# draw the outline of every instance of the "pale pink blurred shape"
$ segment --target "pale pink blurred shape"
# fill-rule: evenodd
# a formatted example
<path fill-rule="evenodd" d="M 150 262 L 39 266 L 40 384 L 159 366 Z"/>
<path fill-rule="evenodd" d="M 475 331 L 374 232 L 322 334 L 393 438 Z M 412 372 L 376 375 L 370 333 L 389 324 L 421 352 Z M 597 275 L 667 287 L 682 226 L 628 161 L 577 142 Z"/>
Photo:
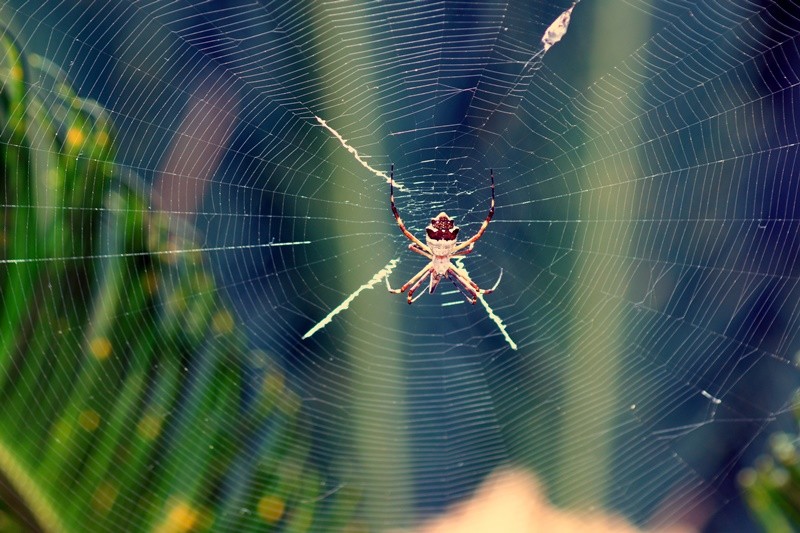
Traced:
<path fill-rule="evenodd" d="M 235 127 L 238 103 L 235 93 L 218 78 L 209 77 L 194 91 L 187 104 L 184 117 L 174 136 L 169 150 L 153 189 L 153 198 L 159 210 L 188 219 L 193 219 L 216 172 Z"/>
<path fill-rule="evenodd" d="M 414 533 L 557 533 L 580 532 L 605 533 L 634 533 L 642 531 L 619 517 L 598 512 L 580 513 L 559 509 L 551 505 L 532 474 L 519 470 L 504 470 L 491 475 L 477 490 L 470 500 L 454 506 L 443 515 L 420 526 Z M 688 533 L 697 530 L 693 527 L 678 525 L 667 529 L 649 530 L 655 533 Z"/>

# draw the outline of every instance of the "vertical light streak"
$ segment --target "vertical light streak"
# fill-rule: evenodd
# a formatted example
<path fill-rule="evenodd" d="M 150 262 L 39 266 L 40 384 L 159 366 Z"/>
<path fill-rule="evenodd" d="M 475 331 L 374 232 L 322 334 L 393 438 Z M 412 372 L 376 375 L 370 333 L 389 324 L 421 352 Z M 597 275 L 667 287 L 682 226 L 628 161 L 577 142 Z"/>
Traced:
<path fill-rule="evenodd" d="M 645 197 L 635 178 L 642 175 L 636 148 L 630 154 L 597 139 L 594 129 L 597 124 L 619 124 L 614 136 L 635 139 L 641 137 L 642 122 L 627 119 L 628 110 L 639 108 L 649 86 L 645 78 L 647 57 L 637 52 L 625 79 L 636 80 L 622 89 L 616 86 L 617 74 L 607 77 L 609 65 L 615 65 L 621 50 L 633 50 L 650 37 L 651 19 L 646 13 L 609 5 L 592 10 L 595 19 L 589 22 L 591 44 L 587 47 L 585 80 L 592 80 L 583 104 L 589 110 L 584 119 L 583 142 L 573 155 L 584 163 L 576 177 L 576 186 L 583 191 L 572 217 L 583 222 L 576 227 L 573 247 L 578 250 L 571 274 L 573 286 L 569 320 L 575 325 L 569 339 L 569 355 L 560 371 L 566 376 L 563 402 L 559 403 L 560 431 L 558 469 L 552 489 L 553 497 L 564 506 L 587 508 L 605 505 L 614 494 L 617 418 L 628 377 L 624 363 L 626 352 L 625 331 L 630 325 L 624 312 L 619 310 L 616 298 L 625 299 L 635 253 L 636 239 L 622 213 L 637 213 Z M 612 39 L 607 36 L 618 27 L 627 28 Z"/>

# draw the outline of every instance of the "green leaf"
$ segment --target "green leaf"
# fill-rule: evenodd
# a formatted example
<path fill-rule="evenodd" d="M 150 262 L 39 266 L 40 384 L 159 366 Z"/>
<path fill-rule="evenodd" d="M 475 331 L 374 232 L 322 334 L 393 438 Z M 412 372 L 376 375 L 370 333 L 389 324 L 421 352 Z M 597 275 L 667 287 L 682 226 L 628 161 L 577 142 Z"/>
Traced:
<path fill-rule="evenodd" d="M 113 159 L 120 150 L 109 116 L 100 105 L 77 95 L 60 69 L 46 59 L 23 54 L 13 33 L 0 22 L 0 164 L 5 205 L 0 233 L 0 395 L 0 473 L 14 495 L 0 512 L 32 518 L 46 531 L 124 530 L 129 531 L 176 531 L 257 528 L 279 531 L 312 531 L 318 519 L 345 529 L 358 511 L 360 496 L 344 484 L 332 491 L 321 482 L 326 477 L 312 461 L 311 437 L 304 430 L 302 403 L 287 385 L 279 365 L 263 353 L 258 356 L 268 362 L 255 401 L 245 401 L 246 341 L 203 259 L 191 225 L 149 210 L 148 187 Z"/>

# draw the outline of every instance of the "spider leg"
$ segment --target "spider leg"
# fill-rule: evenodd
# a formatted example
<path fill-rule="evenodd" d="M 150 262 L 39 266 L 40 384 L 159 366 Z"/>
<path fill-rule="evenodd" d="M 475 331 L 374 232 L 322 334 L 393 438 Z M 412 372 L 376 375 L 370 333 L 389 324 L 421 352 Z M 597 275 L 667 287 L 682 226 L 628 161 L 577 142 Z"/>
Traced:
<path fill-rule="evenodd" d="M 448 275 L 454 280 L 461 284 L 467 292 L 472 296 L 471 302 L 474 306 L 477 300 L 477 296 L 480 291 L 479 287 L 470 279 L 467 276 L 466 278 L 461 274 L 453 268 L 448 270 Z"/>
<path fill-rule="evenodd" d="M 455 275 L 448 275 L 448 277 L 456 287 L 462 295 L 466 298 L 467 302 L 473 305 L 477 302 L 477 296 L 475 292 L 469 288 L 464 285 Z"/>
<path fill-rule="evenodd" d="M 465 256 L 473 252 L 474 248 L 474 243 L 468 248 L 451 254 L 451 258 L 453 256 Z"/>
<path fill-rule="evenodd" d="M 497 280 L 490 290 L 487 292 L 492 292 L 496 289 L 499 284 L 503 274 L 503 270 L 501 267 L 500 273 Z"/>
<path fill-rule="evenodd" d="M 412 296 L 414 293 L 425 280 L 422 276 L 414 285 L 414 286 L 410 288 L 408 293 L 407 300 L 409 305 L 413 303 L 417 299 L 425 293 L 421 292 L 417 297 L 412 299 Z M 433 274 L 431 272 L 431 277 Z"/>
<path fill-rule="evenodd" d="M 390 293 L 398 294 L 403 292 L 420 279 L 424 274 L 428 272 L 430 268 L 430 263 L 424 267 L 399 289 L 392 289 L 389 284 L 388 275 L 385 279 L 387 288 Z"/>
<path fill-rule="evenodd" d="M 479 287 L 469 276 L 468 274 L 454 265 L 450 265 L 448 272 L 453 274 L 458 280 L 468 288 L 477 291 Z"/>
<path fill-rule="evenodd" d="M 430 252 L 430 248 L 407 230 L 396 207 L 393 192 L 393 186 L 394 182 L 393 175 L 393 165 L 391 166 L 390 183 L 390 203 L 392 211 L 397 223 L 403 234 L 415 244 L 425 251 Z"/>
<path fill-rule="evenodd" d="M 493 292 L 499 284 L 499 283 L 502 278 L 502 268 L 498 279 L 490 289 L 482 289 L 471 279 L 467 273 L 452 264 L 448 271 L 453 273 L 465 286 L 472 289 L 478 294 L 489 294 Z"/>
<path fill-rule="evenodd" d="M 434 259 L 433 258 L 432 254 L 429 253 L 424 250 L 420 249 L 416 244 L 413 243 L 408 246 L 408 249 L 425 257 L 430 260 Z"/>
<path fill-rule="evenodd" d="M 432 272 L 430 280 L 429 293 L 429 294 L 433 294 L 435 291 L 442 278 L 443 277 L 433 273 Z"/>
<path fill-rule="evenodd" d="M 490 170 L 491 188 L 491 201 L 488 215 L 475 235 L 468 240 L 456 245 L 453 251 L 458 251 L 474 244 L 477 240 L 481 238 L 483 234 L 486 230 L 494 214 L 495 206 L 495 190 L 493 170 Z"/>

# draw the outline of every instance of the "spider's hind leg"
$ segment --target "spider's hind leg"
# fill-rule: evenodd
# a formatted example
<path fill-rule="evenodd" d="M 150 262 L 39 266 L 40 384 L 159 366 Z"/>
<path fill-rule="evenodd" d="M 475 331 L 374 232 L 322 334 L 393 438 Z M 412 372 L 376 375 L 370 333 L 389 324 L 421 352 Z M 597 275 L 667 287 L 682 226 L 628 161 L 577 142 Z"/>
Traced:
<path fill-rule="evenodd" d="M 435 291 L 442 278 L 443 277 L 432 272 L 431 276 L 429 288 L 429 294 L 433 294 Z"/>
<path fill-rule="evenodd" d="M 424 294 L 424 292 L 420 293 L 416 298 L 412 298 L 414 293 L 420 286 L 424 282 L 425 278 L 421 277 L 409 290 L 407 298 L 407 301 L 409 305 L 413 303 L 417 299 Z"/>
<path fill-rule="evenodd" d="M 460 292 L 470 304 L 475 305 L 477 301 L 477 294 L 469 288 L 465 286 L 457 276 L 453 275 L 448 275 L 448 277 Z"/>
<path fill-rule="evenodd" d="M 404 292 L 410 286 L 416 283 L 423 276 L 429 269 L 429 265 L 427 265 L 424 267 L 399 289 L 392 289 L 389 283 L 388 276 L 385 278 L 387 288 L 390 293 L 397 294 Z"/>

